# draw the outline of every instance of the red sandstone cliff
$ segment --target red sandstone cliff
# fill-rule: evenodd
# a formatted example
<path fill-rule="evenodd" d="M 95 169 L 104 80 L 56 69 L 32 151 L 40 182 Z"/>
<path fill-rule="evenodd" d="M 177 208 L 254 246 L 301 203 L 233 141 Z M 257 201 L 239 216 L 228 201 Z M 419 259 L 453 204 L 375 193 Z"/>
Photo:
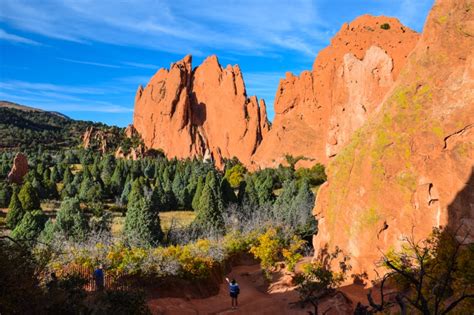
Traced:
<path fill-rule="evenodd" d="M 372 272 L 376 260 L 385 252 L 400 245 L 400 238 L 404 235 L 411 235 L 413 227 L 415 239 L 425 238 L 435 225 L 458 227 L 462 222 L 465 230 L 472 230 L 474 223 L 474 36 L 474 11 L 468 0 L 438 0 L 430 13 L 421 39 L 401 71 L 397 81 L 378 111 L 364 126 L 355 133 L 351 140 L 328 166 L 328 182 L 319 190 L 315 211 L 319 218 L 319 231 L 314 240 L 316 250 L 325 244 L 336 245 L 352 255 L 353 272 L 364 271 Z M 379 234 L 385 222 L 389 228 Z"/>
<path fill-rule="evenodd" d="M 362 126 L 372 112 L 376 111 L 384 96 L 391 87 L 419 37 L 417 33 L 401 25 L 397 19 L 385 17 L 376 17 L 365 15 L 348 24 L 344 24 L 329 46 L 319 53 L 314 63 L 312 71 L 303 71 L 299 77 L 289 73 L 280 82 L 275 99 L 275 118 L 270 131 L 264 139 L 252 159 L 254 164 L 261 167 L 276 166 L 282 162 L 285 154 L 300 155 L 311 158 L 318 162 L 326 163 L 329 157 L 334 156 L 347 141 L 355 130 Z M 382 29 L 381 25 L 387 23 L 391 27 L 387 30 Z"/>
<path fill-rule="evenodd" d="M 168 157 L 175 157 L 182 158 L 211 155 L 218 166 L 222 166 L 222 159 L 236 157 L 246 164 L 250 164 L 250 158 L 268 130 L 268 124 L 264 100 L 258 101 L 256 97 L 247 97 L 244 81 L 239 67 L 229 65 L 225 68 L 221 67 L 216 56 L 210 56 L 199 66 L 192 70 L 192 56 L 187 56 L 182 60 L 171 65 L 170 69 L 160 69 L 152 78 L 145 88 L 139 87 L 135 100 L 134 120 L 133 125 L 143 138 L 145 145 L 149 148 L 162 149 Z"/>

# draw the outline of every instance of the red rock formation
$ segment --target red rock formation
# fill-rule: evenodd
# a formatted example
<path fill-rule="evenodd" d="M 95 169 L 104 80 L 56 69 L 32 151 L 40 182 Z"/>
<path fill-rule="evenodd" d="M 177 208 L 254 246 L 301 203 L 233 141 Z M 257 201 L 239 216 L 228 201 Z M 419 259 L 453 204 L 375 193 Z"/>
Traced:
<path fill-rule="evenodd" d="M 83 135 L 82 140 L 83 138 L 82 146 L 86 149 L 88 149 L 95 145 L 97 145 L 101 153 L 105 154 L 107 152 L 108 144 L 108 140 L 107 142 L 108 135 L 103 131 L 96 128 L 92 126 L 89 126 Z"/>
<path fill-rule="evenodd" d="M 126 137 L 131 139 L 137 136 L 139 136 L 138 133 L 132 124 L 129 124 L 125 129 L 125 131 L 124 132 Z"/>
<path fill-rule="evenodd" d="M 258 167 L 275 166 L 283 162 L 285 153 L 295 156 L 301 155 L 325 163 L 329 157 L 334 156 L 347 141 L 355 130 L 363 125 L 370 113 L 376 111 L 384 96 L 391 87 L 407 57 L 419 38 L 418 34 L 400 24 L 397 19 L 385 17 L 376 17 L 365 15 L 348 24 L 344 24 L 329 46 L 318 54 L 311 71 L 303 71 L 299 77 L 286 73 L 286 78 L 281 80 L 275 98 L 275 118 L 270 131 L 261 144 L 252 160 Z M 387 22 L 390 26 L 390 30 L 384 30 L 380 26 Z"/>
<path fill-rule="evenodd" d="M 29 168 L 27 158 L 24 154 L 20 153 L 17 153 L 14 159 L 12 168 L 8 175 L 8 180 L 12 183 L 20 184 L 23 182 L 23 178 L 28 172 Z"/>
<path fill-rule="evenodd" d="M 399 248 L 402 236 L 412 235 L 412 228 L 416 239 L 426 238 L 434 226 L 447 226 L 458 227 L 462 222 L 464 230 L 471 231 L 474 225 L 474 57 L 474 11 L 467 0 L 437 0 L 429 16 L 422 37 L 400 73 L 399 77 L 380 108 L 361 129 L 357 131 L 351 140 L 328 166 L 328 182 L 319 190 L 315 211 L 319 218 L 319 231 L 314 240 L 316 250 L 325 244 L 338 246 L 352 255 L 353 272 L 365 271 L 372 273 L 375 261 L 379 259 L 382 252 Z M 384 230 L 385 223 L 389 227 Z"/>
<path fill-rule="evenodd" d="M 139 87 L 135 97 L 134 126 L 143 139 L 147 148 L 162 149 L 168 157 L 186 158 L 196 156 L 204 156 L 208 150 L 218 166 L 222 166 L 222 159 L 236 157 L 246 164 L 250 163 L 250 158 L 260 143 L 264 134 L 269 130 L 264 101 L 259 103 L 256 97 L 247 97 L 243 79 L 239 66 L 228 66 L 224 70 L 219 63 L 216 56 L 209 57 L 199 66 L 193 70 L 191 56 L 187 56 L 182 60 L 171 65 L 169 70 L 161 69 L 155 74 L 145 88 Z"/>

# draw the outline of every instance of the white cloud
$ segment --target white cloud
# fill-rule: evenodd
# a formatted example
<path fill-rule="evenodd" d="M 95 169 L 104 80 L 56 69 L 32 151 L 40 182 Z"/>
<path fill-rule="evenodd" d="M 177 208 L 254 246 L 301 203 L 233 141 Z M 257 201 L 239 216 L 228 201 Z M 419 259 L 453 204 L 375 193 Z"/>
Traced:
<path fill-rule="evenodd" d="M 0 40 L 3 40 L 15 43 L 31 45 L 41 45 L 41 43 L 35 41 L 27 38 L 12 34 L 9 33 L 2 29 L 0 29 Z"/>
<path fill-rule="evenodd" d="M 149 64 L 133 62 L 127 62 L 125 61 L 121 63 L 123 64 L 131 67 L 138 68 L 149 69 L 153 69 L 155 70 L 159 68 L 160 68 L 160 66 L 153 64 Z"/>
<path fill-rule="evenodd" d="M 120 66 L 116 65 L 102 63 L 90 61 L 79 60 L 64 58 L 57 58 L 60 60 L 73 63 L 88 65 L 103 67 L 110 68 L 121 68 Z"/>

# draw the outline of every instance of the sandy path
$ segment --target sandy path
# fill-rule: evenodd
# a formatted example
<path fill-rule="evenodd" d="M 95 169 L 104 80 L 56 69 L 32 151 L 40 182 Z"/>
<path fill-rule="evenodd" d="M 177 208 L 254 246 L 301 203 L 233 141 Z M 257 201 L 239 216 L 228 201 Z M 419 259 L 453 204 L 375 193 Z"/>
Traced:
<path fill-rule="evenodd" d="M 149 300 L 148 304 L 153 314 L 174 314 L 178 315 L 197 314 L 260 314 L 266 315 L 287 314 L 306 315 L 313 307 L 302 308 L 289 304 L 298 301 L 298 294 L 287 282 L 288 279 L 283 276 L 274 280 L 269 288 L 264 283 L 262 274 L 259 263 L 253 265 L 245 265 L 234 267 L 231 273 L 227 275 L 230 278 L 235 278 L 239 284 L 241 291 L 239 298 L 239 308 L 235 310 L 231 308 L 231 301 L 229 296 L 227 283 L 223 282 L 220 286 L 219 292 L 217 295 L 202 299 L 178 298 L 156 298 Z M 351 284 L 340 289 L 345 295 L 353 301 L 351 305 L 342 295 L 338 295 L 321 303 L 319 309 L 321 315 L 325 310 L 327 315 L 342 314 L 353 314 L 353 308 L 358 300 L 367 305 L 366 295 L 367 291 L 364 286 Z"/>
<path fill-rule="evenodd" d="M 241 293 L 239 296 L 239 308 L 236 310 L 231 309 L 230 300 L 227 283 L 222 283 L 218 294 L 209 298 L 201 299 L 165 298 L 161 298 L 150 300 L 148 304 L 154 314 L 258 314 L 309 314 L 305 310 L 296 308 L 296 309 L 290 307 L 289 302 L 297 301 L 297 294 L 292 291 L 276 293 L 266 293 L 264 287 L 262 275 L 259 265 L 252 265 L 250 266 L 239 266 L 234 268 L 228 277 L 236 279 L 241 289 Z"/>

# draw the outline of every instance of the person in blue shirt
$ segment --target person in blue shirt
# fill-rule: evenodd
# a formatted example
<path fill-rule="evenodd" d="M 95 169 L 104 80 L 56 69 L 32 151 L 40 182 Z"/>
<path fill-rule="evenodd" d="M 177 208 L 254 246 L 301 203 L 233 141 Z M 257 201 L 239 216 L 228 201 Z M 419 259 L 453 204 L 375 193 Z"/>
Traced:
<path fill-rule="evenodd" d="M 98 266 L 98 268 L 94 271 L 93 275 L 94 281 L 95 279 L 96 289 L 99 291 L 103 291 L 104 287 L 104 275 L 103 266 L 102 264 Z"/>
<path fill-rule="evenodd" d="M 231 304 L 233 309 L 237 309 L 238 305 L 238 296 L 240 292 L 240 288 L 238 284 L 235 279 L 232 279 L 230 282 L 228 278 L 226 278 L 226 280 L 229 285 L 229 291 L 231 299 Z"/>

